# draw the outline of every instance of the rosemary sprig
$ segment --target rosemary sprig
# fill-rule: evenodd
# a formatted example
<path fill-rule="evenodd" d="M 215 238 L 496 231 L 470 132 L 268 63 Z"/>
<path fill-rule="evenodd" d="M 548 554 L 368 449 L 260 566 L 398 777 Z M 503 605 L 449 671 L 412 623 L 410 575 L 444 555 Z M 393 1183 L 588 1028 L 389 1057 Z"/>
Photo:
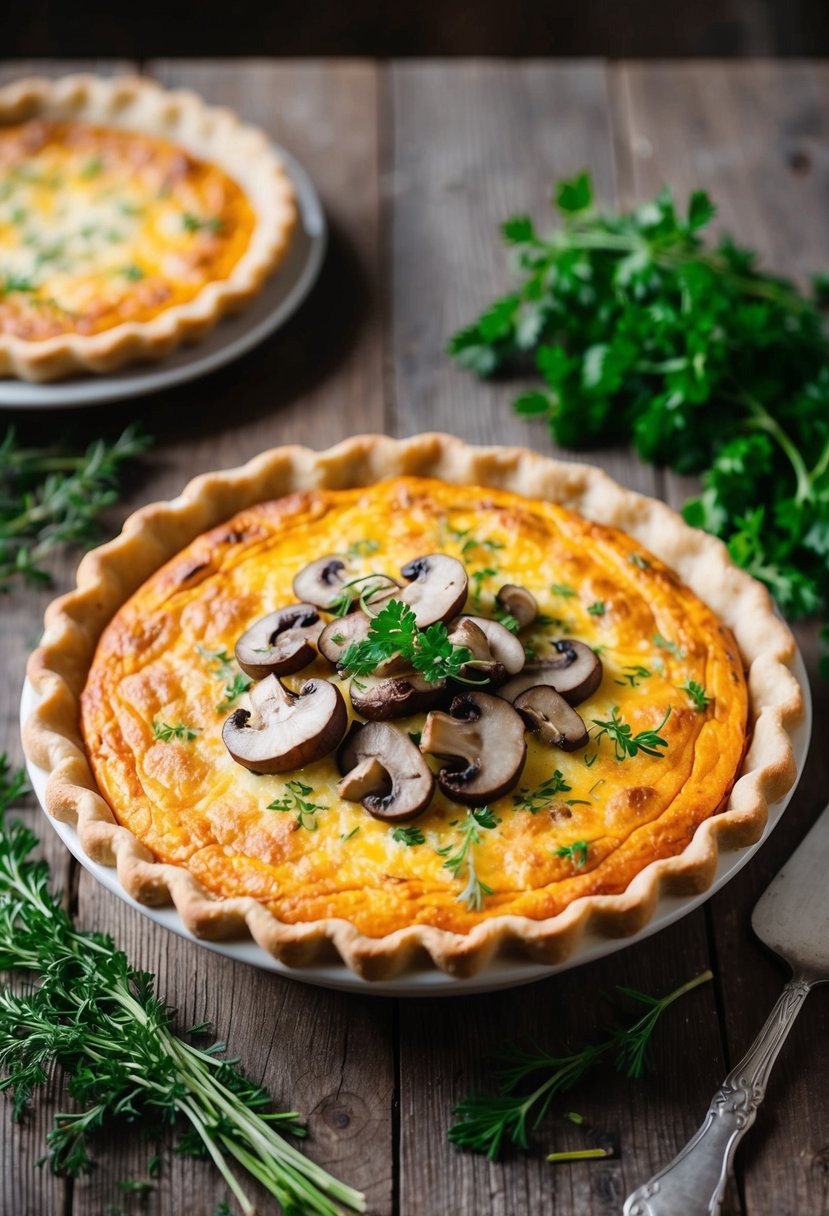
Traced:
<path fill-rule="evenodd" d="M 285 1140 L 282 1133 L 305 1135 L 296 1112 L 264 1113 L 270 1096 L 221 1055 L 223 1044 L 198 1048 L 173 1031 L 174 1011 L 155 994 L 152 974 L 135 970 L 106 934 L 78 931 L 50 889 L 47 863 L 28 860 L 38 838 L 21 822 L 7 822 L 6 811 L 23 788 L 23 773 L 10 774 L 5 755 L 0 758 L 0 970 L 27 971 L 37 984 L 21 996 L 0 987 L 0 1090 L 13 1090 L 12 1118 L 19 1118 L 34 1090 L 46 1083 L 53 1063 L 65 1068 L 76 1110 L 59 1114 L 47 1137 L 47 1160 L 53 1172 L 77 1176 L 91 1167 L 87 1149 L 91 1135 L 121 1119 L 155 1132 L 160 1124 L 187 1124 L 178 1150 L 193 1155 L 209 1155 L 246 1216 L 254 1216 L 254 1207 L 239 1178 L 240 1166 L 265 1186 L 286 1212 L 335 1216 L 344 1208 L 365 1211 L 364 1196 L 334 1178 Z"/>
<path fill-rule="evenodd" d="M 615 1068 L 630 1078 L 638 1078 L 646 1067 L 652 1035 L 661 1016 L 674 1001 L 712 978 L 712 972 L 707 970 L 663 997 L 656 998 L 627 987 L 620 987 L 621 993 L 648 1007 L 646 1012 L 630 1026 L 613 1028 L 605 1039 L 565 1055 L 550 1053 L 538 1048 L 527 1050 L 515 1047 L 508 1051 L 494 1075 L 500 1086 L 495 1094 L 476 1092 L 466 1095 L 452 1112 L 459 1118 L 447 1131 L 450 1142 L 475 1152 L 483 1153 L 491 1160 L 497 1159 L 507 1141 L 528 1149 L 530 1131 L 537 1129 L 548 1110 L 554 1096 L 571 1088 L 598 1062 L 612 1054 Z M 529 1093 L 515 1092 L 540 1074 L 543 1078 Z"/>
<path fill-rule="evenodd" d="M 32 584 L 48 583 L 51 577 L 43 561 L 58 547 L 65 544 L 91 545 L 100 537 L 100 514 L 116 500 L 122 466 L 149 446 L 151 440 L 135 426 L 130 426 L 110 445 L 101 439 L 90 445 L 83 455 L 72 454 L 59 447 L 25 448 L 18 445 L 14 428 L 9 426 L 0 447 L 0 592 L 9 592 L 20 578 Z"/>

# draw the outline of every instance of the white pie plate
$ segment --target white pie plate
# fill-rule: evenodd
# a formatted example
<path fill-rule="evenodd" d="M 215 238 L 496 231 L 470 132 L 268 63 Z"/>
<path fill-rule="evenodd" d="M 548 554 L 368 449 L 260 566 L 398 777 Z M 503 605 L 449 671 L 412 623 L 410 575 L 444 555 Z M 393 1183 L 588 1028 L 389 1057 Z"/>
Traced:
<path fill-rule="evenodd" d="M 272 147 L 283 163 L 296 193 L 299 212 L 299 221 L 287 255 L 258 296 L 238 315 L 222 319 L 207 337 L 193 344 L 183 346 L 156 365 L 135 365 L 110 375 L 90 375 L 54 383 L 37 384 L 14 379 L 0 378 L 0 406 L 31 410 L 101 405 L 160 391 L 204 375 L 239 357 L 264 340 L 298 308 L 315 282 L 323 261 L 327 239 L 326 221 L 318 194 L 306 171 L 292 155 L 278 145 Z"/>
<path fill-rule="evenodd" d="M 123 891 L 114 868 L 92 861 L 83 850 L 74 827 L 46 815 L 55 830 L 80 863 L 111 892 L 160 925 L 208 949 L 235 959 L 297 980 L 332 989 L 382 996 L 425 997 L 474 994 L 514 987 L 544 979 L 560 971 L 579 966 L 639 942 L 693 911 L 725 884 L 751 859 L 780 819 L 802 774 L 808 752 L 812 723 L 812 702 L 806 668 L 798 651 L 793 668 L 803 693 L 805 712 L 802 722 L 791 732 L 798 776 L 787 796 L 770 806 L 767 826 L 760 841 L 743 849 L 721 853 L 714 879 L 707 891 L 691 896 L 662 896 L 649 923 L 638 934 L 623 938 L 607 938 L 588 933 L 572 956 L 556 967 L 513 960 L 496 960 L 470 979 L 455 978 L 435 969 L 414 971 L 391 981 L 373 982 L 363 980 L 342 963 L 293 969 L 279 962 L 250 940 L 214 943 L 192 937 L 174 907 L 152 908 L 139 904 Z M 27 766 L 32 787 L 43 807 L 47 774 L 29 762 Z M 37 705 L 38 695 L 27 680 L 21 700 L 21 722 Z"/>

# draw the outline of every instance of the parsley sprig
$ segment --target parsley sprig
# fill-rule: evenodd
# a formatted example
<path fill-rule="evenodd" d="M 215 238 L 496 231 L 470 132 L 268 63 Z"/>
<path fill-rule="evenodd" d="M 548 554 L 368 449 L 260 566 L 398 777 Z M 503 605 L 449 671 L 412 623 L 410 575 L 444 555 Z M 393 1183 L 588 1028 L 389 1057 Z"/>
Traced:
<path fill-rule="evenodd" d="M 451 1142 L 469 1150 L 484 1154 L 491 1160 L 497 1159 L 508 1141 L 526 1150 L 530 1131 L 538 1128 L 555 1096 L 570 1089 L 592 1068 L 611 1054 L 616 1069 L 631 1079 L 640 1077 L 648 1063 L 649 1048 L 654 1030 L 665 1010 L 678 999 L 712 978 L 711 970 L 702 973 L 665 996 L 657 998 L 628 987 L 618 987 L 622 994 L 646 1007 L 646 1012 L 628 1027 L 613 1027 L 607 1038 L 567 1054 L 550 1053 L 539 1048 L 528 1050 L 514 1047 L 505 1054 L 494 1076 L 499 1085 L 496 1094 L 472 1092 L 453 1109 L 458 1120 L 449 1128 L 448 1137 Z M 526 1082 L 537 1079 L 541 1079 L 529 1093 L 522 1092 Z"/>
<path fill-rule="evenodd" d="M 362 641 L 351 643 L 345 650 L 340 661 L 342 669 L 357 677 L 371 675 L 380 663 L 398 654 L 429 683 L 450 678 L 461 679 L 460 673 L 463 666 L 473 658 L 468 648 L 454 645 L 449 639 L 447 627 L 440 621 L 422 630 L 417 628 L 415 612 L 400 600 L 390 600 L 373 619 L 369 633 Z"/>
<path fill-rule="evenodd" d="M 702 476 L 702 493 L 684 506 L 687 520 L 725 540 L 735 561 L 767 585 L 784 611 L 793 615 L 828 611 L 829 589 L 829 351 L 818 303 L 785 279 L 758 269 L 756 254 L 725 236 L 712 248 L 702 237 L 716 210 L 706 193 L 694 190 L 683 213 L 668 189 L 629 212 L 611 213 L 596 209 L 590 179 L 585 173 L 557 185 L 554 198 L 562 223 L 556 231 L 542 236 L 528 216 L 513 217 L 501 228 L 522 276 L 515 291 L 495 301 L 474 323 L 453 336 L 447 349 L 462 365 L 483 376 L 534 358 L 543 383 L 514 401 L 518 413 L 545 421 L 559 445 L 575 447 L 630 440 L 644 460 Z"/>
<path fill-rule="evenodd" d="M 91 545 L 100 537 L 100 516 L 116 499 L 123 466 L 146 448 L 151 441 L 135 426 L 129 427 L 112 444 L 98 439 L 81 455 L 61 447 L 24 447 L 18 444 L 14 427 L 8 428 L 0 445 L 0 592 L 9 592 L 20 578 L 33 584 L 49 583 L 50 574 L 45 562 L 54 550 L 65 544 Z"/>
<path fill-rule="evenodd" d="M 270 1096 L 222 1055 L 223 1043 L 200 1048 L 174 1030 L 174 1011 L 155 993 L 153 975 L 134 968 L 104 933 L 78 931 L 50 888 L 47 863 L 28 859 L 38 840 L 22 822 L 8 822 L 6 812 L 23 788 L 23 773 L 10 774 L 6 757 L 0 755 L 0 969 L 27 972 L 35 982 L 21 995 L 0 986 L 0 1088 L 13 1091 L 12 1118 L 20 1118 L 35 1089 L 46 1085 L 54 1063 L 66 1070 L 75 1109 L 58 1114 L 47 1136 L 46 1158 L 53 1172 L 75 1176 L 92 1168 L 87 1146 L 102 1127 L 112 1132 L 120 1119 L 152 1135 L 163 1124 L 183 1126 L 179 1152 L 210 1157 L 246 1216 L 255 1211 L 238 1174 L 244 1169 L 261 1182 L 286 1211 L 334 1216 L 344 1208 L 365 1211 L 363 1195 L 333 1178 L 283 1138 L 284 1134 L 305 1135 L 296 1112 L 266 1113 Z M 187 1033 L 205 1033 L 207 1022 Z"/>
<path fill-rule="evenodd" d="M 660 758 L 665 754 L 659 748 L 667 748 L 668 742 L 658 734 L 672 713 L 669 705 L 662 720 L 656 728 L 641 731 L 633 735 L 631 726 L 622 719 L 618 707 L 614 707 L 611 712 L 611 719 L 606 721 L 592 719 L 593 723 L 600 728 L 595 737 L 597 742 L 606 734 L 614 742 L 615 758 L 620 762 L 629 757 L 635 757 L 640 751 L 648 755 Z"/>

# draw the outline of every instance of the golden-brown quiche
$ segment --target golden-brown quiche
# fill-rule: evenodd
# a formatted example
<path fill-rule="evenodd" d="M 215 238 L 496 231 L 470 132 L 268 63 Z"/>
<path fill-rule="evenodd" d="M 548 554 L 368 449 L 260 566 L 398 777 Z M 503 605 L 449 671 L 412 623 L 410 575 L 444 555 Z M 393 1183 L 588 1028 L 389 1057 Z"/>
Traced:
<path fill-rule="evenodd" d="M 259 291 L 286 251 L 296 216 L 292 186 L 263 132 L 244 126 L 227 110 L 209 107 L 192 93 L 167 91 L 147 79 L 74 76 L 58 80 L 28 79 L 0 89 L 0 373 L 43 382 L 80 371 L 108 372 L 132 360 L 161 358 L 182 342 L 202 337 L 226 313 L 239 309 Z"/>
<path fill-rule="evenodd" d="M 295 965 L 323 957 L 332 945 L 352 968 L 370 978 L 387 977 L 428 956 L 448 972 L 471 975 L 501 948 L 552 963 L 572 953 L 586 925 L 618 936 L 644 925 L 661 890 L 696 891 L 710 884 L 719 850 L 758 839 L 768 807 L 795 779 L 787 730 L 802 712 L 800 689 L 787 667 L 794 645 L 761 587 L 732 565 L 719 542 L 689 528 L 664 505 L 617 486 L 595 468 L 554 462 L 516 449 L 474 449 L 444 436 L 411 439 L 357 438 L 325 453 L 279 448 L 240 470 L 198 478 L 176 503 L 147 507 L 129 520 L 120 538 L 83 559 L 77 590 L 53 605 L 29 674 L 44 698 L 25 732 L 29 756 L 50 771 L 48 810 L 77 822 L 87 852 L 116 864 L 127 891 L 148 903 L 172 898 L 190 928 L 206 937 L 247 931 L 275 956 Z"/>

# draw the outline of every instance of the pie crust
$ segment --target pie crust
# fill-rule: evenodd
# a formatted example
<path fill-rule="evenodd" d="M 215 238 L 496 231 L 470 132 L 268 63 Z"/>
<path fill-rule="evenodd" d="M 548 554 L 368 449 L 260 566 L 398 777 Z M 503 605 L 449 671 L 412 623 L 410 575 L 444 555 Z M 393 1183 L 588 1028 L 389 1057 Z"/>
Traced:
<path fill-rule="evenodd" d="M 684 894 L 705 890 L 713 878 L 719 848 L 745 847 L 761 836 L 769 802 L 781 797 L 796 777 L 788 731 L 803 713 L 802 695 L 789 667 L 795 651 L 789 630 L 774 614 L 766 590 L 732 564 L 722 543 L 689 527 L 665 505 L 618 486 L 597 468 L 554 461 L 521 449 L 473 448 L 445 435 L 425 435 L 401 442 L 378 436 L 357 437 L 319 454 L 295 446 L 267 452 L 240 469 L 198 477 L 174 503 L 147 506 L 128 519 L 121 536 L 82 559 L 77 589 L 49 606 L 43 643 L 30 659 L 28 675 L 43 699 L 24 727 L 27 757 L 50 773 L 45 804 L 51 815 L 77 825 L 83 847 L 92 859 L 117 866 L 120 881 L 131 896 L 149 905 L 173 901 L 191 932 L 209 939 L 225 938 L 247 931 L 264 948 L 290 966 L 308 965 L 336 955 L 365 979 L 387 978 L 429 961 L 453 975 L 472 975 L 501 951 L 553 964 L 572 954 L 586 928 L 616 937 L 637 932 L 651 916 L 660 892 Z M 261 898 L 210 892 L 185 866 L 160 860 L 115 818 L 97 787 L 82 741 L 80 702 L 100 638 L 112 618 L 141 585 L 196 539 L 243 511 L 288 508 L 255 506 L 294 494 L 286 503 L 308 502 L 307 490 L 370 486 L 392 476 L 435 477 L 445 482 L 513 491 L 529 499 L 554 502 L 596 523 L 619 529 L 671 569 L 733 632 L 747 674 L 750 742 L 724 809 L 703 820 L 682 852 L 664 857 L 655 842 L 651 856 L 620 894 L 580 894 L 554 915 L 492 914 L 469 921 L 448 918 L 449 928 L 416 922 L 386 933 L 335 915 L 300 920 L 278 919 Z"/>
<path fill-rule="evenodd" d="M 81 372 L 108 373 L 129 362 L 161 359 L 181 344 L 203 338 L 223 315 L 240 310 L 258 294 L 287 251 L 297 216 L 293 188 L 265 133 L 244 124 L 228 110 L 207 105 L 192 92 L 166 90 L 147 78 L 78 75 L 57 79 L 26 78 L 0 90 L 0 285 L 14 284 L 0 296 L 0 375 L 45 382 Z"/>

